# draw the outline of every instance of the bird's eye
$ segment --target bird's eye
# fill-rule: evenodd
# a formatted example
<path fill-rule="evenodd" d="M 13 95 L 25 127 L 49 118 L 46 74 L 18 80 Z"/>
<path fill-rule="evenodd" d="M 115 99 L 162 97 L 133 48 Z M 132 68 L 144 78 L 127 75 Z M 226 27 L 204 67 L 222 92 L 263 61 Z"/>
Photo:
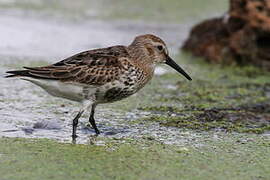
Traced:
<path fill-rule="evenodd" d="M 160 45 L 156 47 L 159 49 L 157 50 L 162 51 L 163 50 L 163 46 Z"/>

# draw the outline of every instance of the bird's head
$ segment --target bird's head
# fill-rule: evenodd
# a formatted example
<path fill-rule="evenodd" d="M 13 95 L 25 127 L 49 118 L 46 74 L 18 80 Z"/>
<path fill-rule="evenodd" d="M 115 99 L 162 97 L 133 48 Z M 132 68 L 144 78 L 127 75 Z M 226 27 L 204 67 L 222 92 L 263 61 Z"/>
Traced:
<path fill-rule="evenodd" d="M 138 54 L 138 57 L 143 57 L 138 59 L 140 59 L 140 61 L 149 61 L 147 62 L 154 65 L 159 64 L 167 64 L 178 72 L 185 76 L 188 80 L 192 80 L 190 76 L 177 64 L 176 63 L 169 55 L 168 49 L 164 41 L 158 37 L 154 35 L 150 34 L 145 34 L 147 35 L 143 35 L 137 36 L 129 47 L 133 50 L 135 54 Z"/>

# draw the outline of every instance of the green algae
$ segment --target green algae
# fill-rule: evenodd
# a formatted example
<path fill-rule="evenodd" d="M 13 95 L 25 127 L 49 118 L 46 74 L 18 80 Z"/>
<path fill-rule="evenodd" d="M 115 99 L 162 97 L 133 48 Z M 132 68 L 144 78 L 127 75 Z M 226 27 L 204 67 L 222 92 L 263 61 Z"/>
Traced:
<path fill-rule="evenodd" d="M 186 113 L 183 117 L 179 116 L 175 117 L 167 116 L 153 116 L 146 118 L 142 120 L 155 121 L 160 122 L 161 125 L 167 126 L 171 126 L 180 128 L 185 129 L 190 129 L 198 131 L 204 131 L 215 130 L 220 131 L 220 130 L 228 132 L 233 132 L 233 131 L 241 133 L 254 133 L 261 134 L 270 131 L 270 127 L 269 123 L 262 123 L 258 124 L 257 122 L 249 122 L 245 119 L 242 119 L 236 115 L 234 117 L 238 118 L 233 121 L 231 121 L 225 118 L 215 117 L 215 120 L 208 121 L 199 117 L 203 114 L 201 113 L 196 113 L 198 114 L 186 115 Z M 235 114 L 229 114 L 232 116 Z"/>
<path fill-rule="evenodd" d="M 244 133 L 264 133 L 270 131 L 270 123 L 269 119 L 270 113 L 270 107 L 269 103 L 270 97 L 270 86 L 269 82 L 270 73 L 255 67 L 246 66 L 240 67 L 238 66 L 210 65 L 204 62 L 199 58 L 192 57 L 192 62 L 187 62 L 189 55 L 183 54 L 177 58 L 190 65 L 193 70 L 191 73 L 193 78 L 193 82 L 178 81 L 170 74 L 165 75 L 160 77 L 158 86 L 166 86 L 162 83 L 173 84 L 178 88 L 167 90 L 162 88 L 162 92 L 156 92 L 161 95 L 152 98 L 152 104 L 141 105 L 139 109 L 143 111 L 147 111 L 152 113 L 152 115 L 141 120 L 154 121 L 158 122 L 162 125 L 203 131 L 214 130 L 223 130 L 227 132 L 234 131 Z"/>
<path fill-rule="evenodd" d="M 23 179 L 55 179 L 59 180 L 64 179 L 91 179 L 95 180 L 102 179 L 167 179 L 171 180 L 178 179 L 221 179 L 269 179 L 270 162 L 268 157 L 269 153 L 269 144 L 265 138 L 256 136 L 247 138 L 234 136 L 231 140 L 218 141 L 210 138 L 207 143 L 210 146 L 201 146 L 197 148 L 190 146 L 182 147 L 162 144 L 154 141 L 127 141 L 124 143 L 106 143 L 102 146 L 88 145 L 61 144 L 53 141 L 44 139 L 40 140 L 32 139 L 4 138 L 0 139 L 0 165 L 1 180 L 12 179 L 16 180 Z"/>

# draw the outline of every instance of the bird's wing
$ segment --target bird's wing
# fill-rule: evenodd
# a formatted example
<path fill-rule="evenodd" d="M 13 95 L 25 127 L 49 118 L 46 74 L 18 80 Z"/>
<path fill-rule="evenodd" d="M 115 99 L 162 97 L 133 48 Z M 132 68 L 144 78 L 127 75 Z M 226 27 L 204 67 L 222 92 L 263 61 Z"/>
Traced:
<path fill-rule="evenodd" d="M 38 67 L 24 67 L 32 77 L 37 78 L 42 78 L 55 80 L 59 80 L 65 82 L 71 82 L 69 81 L 90 85 L 101 85 L 118 79 L 123 68 L 121 61 L 126 60 L 129 55 L 124 46 L 116 46 L 108 48 L 99 49 L 82 52 L 73 56 L 56 63 L 48 66 Z"/>

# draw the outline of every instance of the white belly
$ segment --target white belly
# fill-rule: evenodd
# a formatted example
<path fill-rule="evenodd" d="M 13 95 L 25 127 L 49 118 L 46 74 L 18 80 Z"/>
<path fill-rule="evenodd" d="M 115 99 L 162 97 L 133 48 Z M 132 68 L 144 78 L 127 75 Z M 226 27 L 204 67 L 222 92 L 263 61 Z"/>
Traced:
<path fill-rule="evenodd" d="M 65 82 L 65 83 L 60 81 L 54 80 L 40 79 L 36 79 L 28 77 L 22 77 L 21 79 L 29 81 L 39 86 L 49 93 L 50 94 L 54 96 L 64 98 L 75 101 L 82 101 L 84 100 L 83 91 L 83 86 L 77 83 L 76 84 Z"/>

